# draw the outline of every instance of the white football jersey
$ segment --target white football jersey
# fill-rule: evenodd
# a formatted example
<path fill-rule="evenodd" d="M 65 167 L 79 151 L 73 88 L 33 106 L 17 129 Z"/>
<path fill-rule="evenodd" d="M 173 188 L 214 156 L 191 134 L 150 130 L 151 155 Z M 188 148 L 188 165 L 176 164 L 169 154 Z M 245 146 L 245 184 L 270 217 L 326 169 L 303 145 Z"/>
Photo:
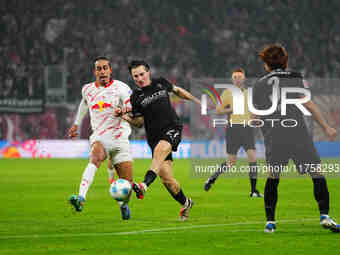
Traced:
<path fill-rule="evenodd" d="M 132 92 L 128 85 L 118 80 L 113 80 L 105 86 L 100 86 L 96 84 L 96 82 L 85 84 L 82 90 L 82 95 L 83 99 L 87 105 L 90 114 L 91 126 L 95 136 L 101 136 L 103 135 L 112 137 L 114 140 L 123 138 L 127 139 L 131 132 L 131 127 L 126 121 L 114 116 L 114 111 L 117 106 L 131 108 L 130 100 L 130 96 Z"/>

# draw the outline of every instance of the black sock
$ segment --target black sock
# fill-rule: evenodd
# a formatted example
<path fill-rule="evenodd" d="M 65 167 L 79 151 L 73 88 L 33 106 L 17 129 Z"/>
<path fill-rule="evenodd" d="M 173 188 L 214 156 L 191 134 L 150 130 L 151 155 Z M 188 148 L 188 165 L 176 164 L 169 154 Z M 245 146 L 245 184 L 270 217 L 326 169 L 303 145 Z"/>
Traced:
<path fill-rule="evenodd" d="M 249 163 L 249 175 L 251 187 L 251 192 L 255 192 L 256 191 L 257 175 L 257 164 L 256 162 L 253 162 Z"/>
<path fill-rule="evenodd" d="M 210 178 L 216 180 L 221 174 L 226 172 L 228 168 L 227 163 L 228 162 L 225 162 L 221 164 L 219 168 Z"/>
<path fill-rule="evenodd" d="M 319 208 L 320 214 L 328 214 L 329 212 L 329 194 L 326 180 L 324 176 L 318 176 L 318 177 L 311 179 L 313 180 L 314 188 L 314 196 L 316 201 L 317 201 Z"/>
<path fill-rule="evenodd" d="M 144 181 L 143 182 L 148 186 L 156 179 L 157 175 L 154 171 L 150 170 L 148 170 L 145 175 L 144 177 Z"/>
<path fill-rule="evenodd" d="M 275 210 L 278 196 L 277 192 L 277 188 L 279 183 L 279 179 L 277 178 L 278 179 L 267 178 L 266 185 L 265 184 L 264 198 L 266 215 L 267 221 L 275 221 Z"/>
<path fill-rule="evenodd" d="M 181 188 L 180 190 L 177 194 L 173 194 L 173 192 L 172 192 L 168 189 L 169 192 L 176 201 L 177 201 L 182 205 L 184 205 L 186 202 L 187 198 L 184 194 Z"/>

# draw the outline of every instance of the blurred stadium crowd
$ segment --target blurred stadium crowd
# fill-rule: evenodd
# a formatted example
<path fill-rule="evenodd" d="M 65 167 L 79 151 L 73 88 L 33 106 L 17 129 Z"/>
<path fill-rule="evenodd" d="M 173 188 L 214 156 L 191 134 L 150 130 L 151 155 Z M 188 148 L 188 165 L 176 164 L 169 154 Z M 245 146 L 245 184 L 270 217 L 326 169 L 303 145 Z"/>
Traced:
<path fill-rule="evenodd" d="M 93 80 L 92 61 L 97 55 L 106 55 L 112 59 L 113 77 L 131 84 L 127 68 L 128 61 L 135 58 L 147 60 L 152 66 L 153 75 L 162 75 L 181 86 L 189 88 L 190 79 L 200 77 L 225 77 L 230 75 L 230 70 L 237 66 L 245 67 L 248 77 L 256 77 L 264 71 L 257 54 L 265 43 L 280 42 L 286 47 L 290 55 L 289 66 L 304 73 L 306 77 L 333 78 L 339 77 L 340 67 L 340 29 L 338 25 L 340 4 L 339 0 L 303 0 L 299 1 L 291 0 L 271 1 L 267 0 L 225 1 L 215 0 L 205 1 L 195 0 L 149 1 L 127 0 L 77 0 L 73 1 L 57 0 L 46 1 L 42 0 L 27 1 L 15 0 L 1 0 L 0 5 L 0 98 L 11 96 L 22 97 L 40 97 L 44 92 L 44 68 L 50 65 L 65 65 L 67 72 L 67 96 L 64 108 L 47 106 L 44 114 L 27 115 L 23 116 L 14 114 L 0 114 L 0 139 L 11 139 L 18 140 L 34 138 L 60 139 L 65 137 L 66 129 L 71 124 L 76 105 L 80 99 L 82 85 L 87 82 Z M 335 122 L 339 124 L 340 107 L 339 100 L 334 99 L 333 109 Z M 184 106 L 177 101 L 176 110 L 185 112 Z M 82 135 L 84 139 L 88 134 L 86 126 Z M 190 136 L 189 130 L 183 135 Z M 185 121 L 190 118 L 184 114 Z M 8 130 L 12 125 L 11 134 Z"/>

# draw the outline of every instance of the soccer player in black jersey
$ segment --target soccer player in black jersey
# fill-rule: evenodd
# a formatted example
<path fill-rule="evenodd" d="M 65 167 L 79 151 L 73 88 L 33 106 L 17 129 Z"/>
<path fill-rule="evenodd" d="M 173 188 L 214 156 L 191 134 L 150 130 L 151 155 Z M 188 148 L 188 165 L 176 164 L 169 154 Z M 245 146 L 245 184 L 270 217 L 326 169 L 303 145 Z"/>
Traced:
<path fill-rule="evenodd" d="M 172 156 L 172 151 L 176 151 L 181 140 L 182 124 L 174 109 L 171 104 L 169 94 L 172 92 L 184 99 L 193 101 L 200 105 L 200 100 L 187 91 L 170 83 L 169 81 L 163 78 L 151 79 L 150 74 L 150 66 L 144 61 L 132 61 L 129 65 L 129 71 L 136 84 L 139 88 L 134 90 L 130 98 L 132 107 L 132 115 L 127 114 L 123 114 L 122 118 L 126 120 L 131 124 L 140 128 L 144 123 L 148 143 L 151 148 L 153 157 L 151 167 L 146 173 L 143 182 L 138 184 L 134 183 L 133 188 L 136 193 L 138 199 L 142 199 L 146 190 L 155 179 L 159 175 L 164 185 L 175 200 L 179 202 L 182 206 L 180 213 L 180 220 L 187 220 L 190 210 L 193 204 L 192 200 L 185 196 L 179 184 L 173 175 Z"/>
<path fill-rule="evenodd" d="M 287 104 L 286 115 L 281 115 L 280 101 L 277 108 L 272 114 L 260 117 L 264 124 L 261 129 L 263 134 L 266 152 L 266 160 L 270 170 L 266 183 L 264 192 L 265 210 L 267 221 L 265 228 L 265 232 L 274 232 L 276 228 L 275 215 L 275 211 L 278 195 L 278 187 L 280 174 L 280 170 L 288 164 L 289 159 L 293 160 L 298 171 L 302 173 L 308 173 L 312 177 L 314 188 L 314 197 L 318 204 L 320 215 L 320 224 L 325 228 L 330 229 L 335 232 L 339 232 L 339 226 L 328 216 L 329 208 L 329 193 L 325 177 L 321 174 L 320 168 L 320 157 L 313 143 L 312 137 L 308 131 L 304 120 L 302 111 L 294 104 Z M 288 62 L 288 55 L 284 47 L 278 44 L 274 44 L 265 47 L 260 53 L 260 57 L 264 63 L 264 67 L 268 73 L 257 81 L 253 89 L 253 102 L 256 109 L 261 110 L 269 109 L 272 105 L 274 99 L 272 95 L 274 86 L 281 88 L 294 87 L 304 88 L 303 79 L 301 73 L 290 71 L 286 71 Z M 316 120 L 330 140 L 334 140 L 336 134 L 336 130 L 328 125 L 316 105 L 310 100 L 302 104 L 312 115 L 313 119 Z M 303 98 L 302 93 L 288 93 L 287 98 L 293 99 L 298 97 Z"/>

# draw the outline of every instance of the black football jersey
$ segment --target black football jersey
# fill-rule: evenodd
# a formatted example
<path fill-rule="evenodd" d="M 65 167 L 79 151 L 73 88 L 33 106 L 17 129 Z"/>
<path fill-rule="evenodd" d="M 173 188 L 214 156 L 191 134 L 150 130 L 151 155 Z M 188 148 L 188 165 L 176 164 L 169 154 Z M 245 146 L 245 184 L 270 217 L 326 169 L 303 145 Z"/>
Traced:
<path fill-rule="evenodd" d="M 133 116 L 136 117 L 143 116 L 146 133 L 148 141 L 151 141 L 155 139 L 170 128 L 182 125 L 180 120 L 172 105 L 170 101 L 169 93 L 173 92 L 173 85 L 167 80 L 161 77 L 157 79 L 152 79 L 152 83 L 148 86 L 134 90 L 130 98 L 131 99 L 132 111 Z"/>
<path fill-rule="evenodd" d="M 269 109 L 272 105 L 273 86 L 277 84 L 279 88 L 279 98 L 277 107 L 273 113 L 265 116 L 261 116 L 261 118 L 264 122 L 262 129 L 264 136 L 269 135 L 274 135 L 288 142 L 292 138 L 299 137 L 300 135 L 304 136 L 308 131 L 305 123 L 304 116 L 300 109 L 295 105 L 291 104 L 287 104 L 286 111 L 286 115 L 282 115 L 281 110 L 281 89 L 287 87 L 306 88 L 301 73 L 291 71 L 287 71 L 280 69 L 276 69 L 260 78 L 253 87 L 253 103 L 256 109 L 261 110 Z M 287 93 L 287 99 L 294 99 L 301 98 L 302 95 L 297 93 Z M 274 118 L 277 121 L 269 121 Z"/>

